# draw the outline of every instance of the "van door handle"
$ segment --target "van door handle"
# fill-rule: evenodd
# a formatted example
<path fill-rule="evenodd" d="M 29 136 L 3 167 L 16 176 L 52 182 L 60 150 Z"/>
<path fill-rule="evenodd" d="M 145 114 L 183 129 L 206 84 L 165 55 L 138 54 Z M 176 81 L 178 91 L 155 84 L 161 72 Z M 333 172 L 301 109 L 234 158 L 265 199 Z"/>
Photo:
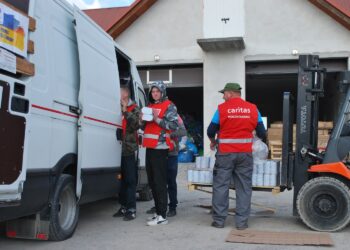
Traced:
<path fill-rule="evenodd" d="M 117 128 L 116 132 L 116 136 L 118 141 L 122 141 L 123 130 L 121 128 Z"/>
<path fill-rule="evenodd" d="M 81 109 L 80 109 L 77 107 L 73 106 L 69 106 L 69 111 L 72 113 L 76 113 L 74 114 L 80 115 L 81 113 Z"/>

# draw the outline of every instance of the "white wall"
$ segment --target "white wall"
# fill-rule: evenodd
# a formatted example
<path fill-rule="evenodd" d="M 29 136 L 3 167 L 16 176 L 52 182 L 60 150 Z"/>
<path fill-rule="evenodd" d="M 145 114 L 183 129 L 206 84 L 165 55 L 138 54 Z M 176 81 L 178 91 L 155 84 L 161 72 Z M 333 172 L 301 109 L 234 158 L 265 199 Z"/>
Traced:
<path fill-rule="evenodd" d="M 290 55 L 293 49 L 297 49 L 301 53 L 318 53 L 346 51 L 350 52 L 350 31 L 308 1 L 304 0 L 251 0 L 245 1 L 246 9 L 246 48 L 245 52 L 247 55 L 266 54 L 271 54 L 276 55 L 283 54 Z"/>
<path fill-rule="evenodd" d="M 154 60 L 154 55 L 160 55 L 160 64 L 165 64 L 202 62 L 202 50 L 197 44 L 196 39 L 201 38 L 202 34 L 203 6 L 202 0 L 158 0 L 155 4 L 140 17 L 125 31 L 115 40 L 125 49 L 138 65 L 146 65 L 157 64 Z"/>
<path fill-rule="evenodd" d="M 235 37 L 244 37 L 244 27 L 245 23 L 244 18 L 244 0 L 203 0 L 204 4 L 203 31 L 204 38 L 212 38 Z M 225 21 L 222 20 L 224 17 Z"/>
<path fill-rule="evenodd" d="M 205 140 L 204 141 L 205 152 L 208 153 L 209 149 L 209 141 L 206 135 L 206 129 L 208 125 L 209 125 L 213 115 L 219 104 L 223 102 L 223 95 L 217 92 L 224 88 L 225 83 L 230 82 L 236 82 L 241 84 L 243 88 L 242 92 L 244 95 L 245 69 L 244 54 L 242 51 L 238 51 L 230 50 L 232 51 L 211 52 L 205 53 L 204 66 L 204 136 Z"/>

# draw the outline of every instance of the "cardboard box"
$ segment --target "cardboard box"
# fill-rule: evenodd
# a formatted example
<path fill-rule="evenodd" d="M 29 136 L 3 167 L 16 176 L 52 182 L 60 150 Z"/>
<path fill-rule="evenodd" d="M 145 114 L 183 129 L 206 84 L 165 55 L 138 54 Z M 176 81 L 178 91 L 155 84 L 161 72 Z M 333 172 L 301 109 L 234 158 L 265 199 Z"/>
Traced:
<path fill-rule="evenodd" d="M 331 237 L 329 233 L 303 232 L 271 232 L 264 230 L 264 231 L 248 229 L 246 230 L 232 230 L 229 234 L 226 239 L 227 242 L 240 243 L 257 244 L 280 245 L 304 245 L 327 246 L 331 246 L 334 244 Z"/>

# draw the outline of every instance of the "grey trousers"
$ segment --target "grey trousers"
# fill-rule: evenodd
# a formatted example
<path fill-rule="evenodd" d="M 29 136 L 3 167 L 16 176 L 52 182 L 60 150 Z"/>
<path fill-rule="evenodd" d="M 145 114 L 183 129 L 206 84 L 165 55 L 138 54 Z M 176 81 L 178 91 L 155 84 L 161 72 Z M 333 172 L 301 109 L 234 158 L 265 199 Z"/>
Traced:
<path fill-rule="evenodd" d="M 216 160 L 213 175 L 213 194 L 212 198 L 213 216 L 213 220 L 219 224 L 223 225 L 228 214 L 229 202 L 229 187 L 231 178 L 233 177 L 236 193 L 236 210 L 235 221 L 236 227 L 242 227 L 247 225 L 250 213 L 252 189 L 253 159 L 251 153 L 230 153 L 223 155 L 216 155 Z"/>

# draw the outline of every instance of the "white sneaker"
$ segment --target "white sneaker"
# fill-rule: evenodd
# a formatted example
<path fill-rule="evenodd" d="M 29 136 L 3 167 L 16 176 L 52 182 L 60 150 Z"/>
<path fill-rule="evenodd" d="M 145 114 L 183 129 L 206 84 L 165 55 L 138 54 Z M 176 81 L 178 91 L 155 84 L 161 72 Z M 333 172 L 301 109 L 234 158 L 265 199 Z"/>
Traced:
<path fill-rule="evenodd" d="M 147 218 L 147 221 L 152 221 L 152 220 L 156 219 L 157 215 L 155 212 L 153 215 Z"/>
<path fill-rule="evenodd" d="M 164 218 L 160 215 L 158 215 L 155 219 L 147 222 L 147 225 L 150 226 L 164 225 L 168 224 L 168 220 L 165 218 Z"/>

